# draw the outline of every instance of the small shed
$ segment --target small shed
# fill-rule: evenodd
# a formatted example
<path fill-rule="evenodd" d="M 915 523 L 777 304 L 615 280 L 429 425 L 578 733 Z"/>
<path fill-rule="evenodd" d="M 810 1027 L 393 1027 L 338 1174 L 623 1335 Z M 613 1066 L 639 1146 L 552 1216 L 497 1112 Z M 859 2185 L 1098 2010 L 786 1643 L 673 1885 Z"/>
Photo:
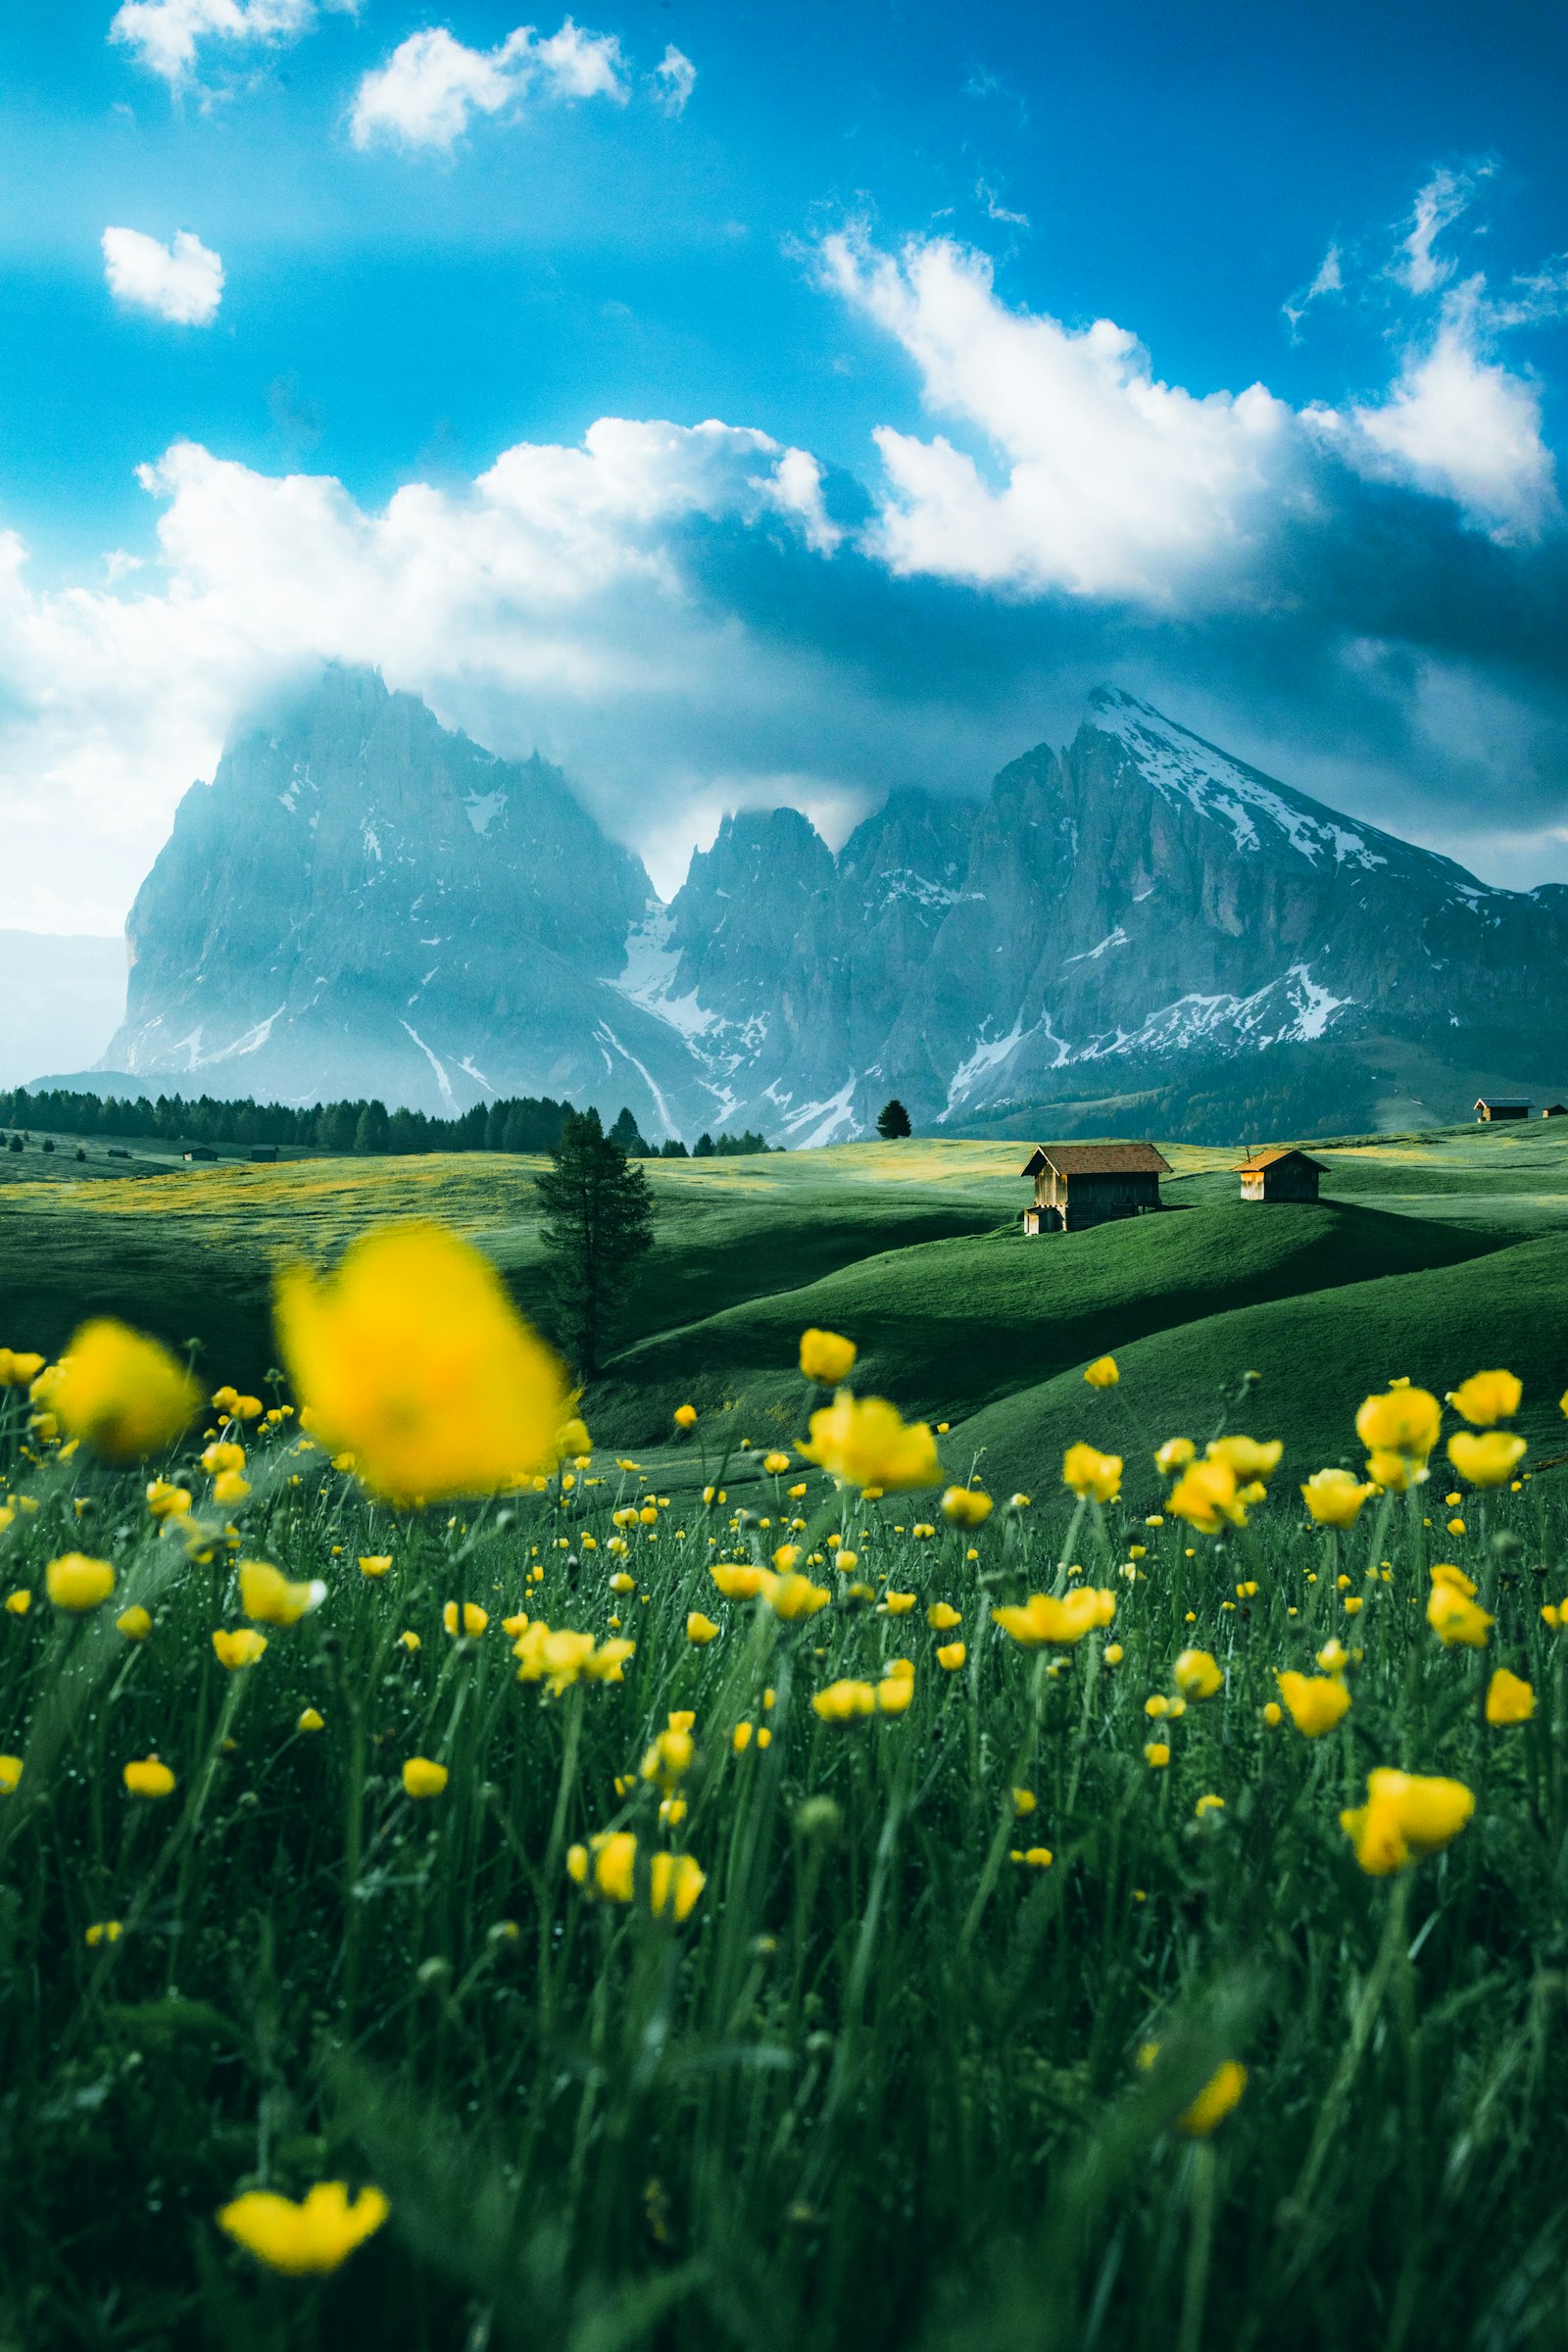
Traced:
<path fill-rule="evenodd" d="M 1025 1234 L 1077 1231 L 1111 1220 L 1160 1210 L 1159 1179 L 1172 1170 L 1162 1154 L 1149 1143 L 1057 1144 L 1036 1148 L 1021 1174 L 1035 1182 L 1034 1204 L 1023 1211 Z"/>
<path fill-rule="evenodd" d="M 218 1152 L 210 1148 L 199 1145 L 185 1150 L 182 1155 L 185 1162 L 217 1162 Z"/>
<path fill-rule="evenodd" d="M 1568 1105 L 1561 1102 L 1553 1102 L 1544 1107 L 1542 1113 L 1543 1118 L 1550 1118 L 1562 1116 L 1568 1116 Z"/>
<path fill-rule="evenodd" d="M 1528 1118 L 1532 1107 L 1530 1100 L 1515 1098 L 1481 1098 L 1475 1105 L 1478 1122 L 1485 1123 Z"/>
<path fill-rule="evenodd" d="M 262 1146 L 253 1148 L 248 1155 L 252 1164 L 272 1164 L 278 1161 L 278 1147 Z"/>
<path fill-rule="evenodd" d="M 1324 1165 L 1298 1148 L 1278 1147 L 1250 1154 L 1234 1171 L 1241 1177 L 1241 1195 L 1244 1200 L 1259 1201 L 1317 1201 Z"/>

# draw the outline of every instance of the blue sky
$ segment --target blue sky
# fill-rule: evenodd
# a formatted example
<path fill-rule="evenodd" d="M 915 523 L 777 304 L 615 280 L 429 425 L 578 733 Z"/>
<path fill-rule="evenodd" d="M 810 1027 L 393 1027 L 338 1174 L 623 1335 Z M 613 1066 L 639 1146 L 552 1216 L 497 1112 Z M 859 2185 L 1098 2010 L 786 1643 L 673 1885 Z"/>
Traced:
<path fill-rule="evenodd" d="M 893 781 L 976 792 L 1003 759 L 1067 728 L 1085 686 L 1110 675 L 1310 791 L 1452 851 L 1501 882 L 1568 878 L 1564 526 L 1556 478 L 1568 307 L 1568 19 L 1545 7 L 1361 6 L 723 6 L 669 0 L 528 21 L 486 0 L 434 10 L 369 0 L 61 0 L 0 23 L 0 807 L 12 852 L 0 921 L 49 929 L 116 927 L 182 790 L 249 704 L 319 658 L 369 659 L 500 751 L 546 750 L 667 886 L 726 805 L 793 798 L 835 834 Z"/>

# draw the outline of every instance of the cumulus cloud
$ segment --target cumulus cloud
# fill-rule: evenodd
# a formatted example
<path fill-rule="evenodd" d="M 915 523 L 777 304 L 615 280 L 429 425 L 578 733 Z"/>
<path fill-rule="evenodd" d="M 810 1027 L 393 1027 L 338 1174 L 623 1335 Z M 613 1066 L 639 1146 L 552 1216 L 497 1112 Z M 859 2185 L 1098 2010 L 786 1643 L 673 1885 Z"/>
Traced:
<path fill-rule="evenodd" d="M 658 101 L 666 113 L 676 117 L 682 114 L 696 86 L 697 71 L 692 61 L 672 44 L 668 44 L 663 58 L 654 70 L 652 77 Z"/>
<path fill-rule="evenodd" d="M 382 65 L 363 77 L 350 114 L 350 138 L 362 150 L 382 140 L 408 149 L 430 148 L 449 151 L 477 116 L 491 117 L 518 110 L 531 95 L 565 102 L 601 97 L 623 106 L 629 96 L 623 58 L 616 37 L 586 32 L 568 17 L 556 33 L 541 41 L 531 26 L 518 27 L 495 48 L 484 52 L 467 47 L 443 27 L 426 28 L 406 38 Z"/>
<path fill-rule="evenodd" d="M 1389 268 L 1389 273 L 1416 296 L 1426 296 L 1438 290 L 1452 276 L 1455 266 L 1450 258 L 1438 256 L 1434 250 L 1437 239 L 1464 214 L 1473 199 L 1478 177 L 1486 175 L 1440 169 L 1418 192 L 1406 231 Z"/>
<path fill-rule="evenodd" d="M 168 246 L 144 232 L 122 226 L 106 227 L 101 240 L 107 285 L 117 301 L 126 307 L 145 310 L 174 324 L 209 325 L 219 312 L 225 277 L 220 254 L 204 246 L 194 233 L 180 230 Z"/>
<path fill-rule="evenodd" d="M 111 22 L 109 39 L 128 49 L 136 62 L 162 76 L 173 89 L 195 74 L 201 45 L 208 40 L 227 44 L 232 52 L 251 44 L 280 46 L 313 30 L 322 10 L 356 15 L 361 0 L 123 0 Z"/>

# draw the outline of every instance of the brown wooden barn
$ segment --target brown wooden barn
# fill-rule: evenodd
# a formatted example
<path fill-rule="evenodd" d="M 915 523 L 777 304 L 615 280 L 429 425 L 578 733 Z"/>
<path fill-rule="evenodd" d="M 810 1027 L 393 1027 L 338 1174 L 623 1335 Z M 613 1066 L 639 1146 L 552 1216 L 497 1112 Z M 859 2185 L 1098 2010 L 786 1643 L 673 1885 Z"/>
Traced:
<path fill-rule="evenodd" d="M 1504 1098 L 1481 1098 L 1475 1105 L 1478 1122 L 1483 1123 L 1528 1118 L 1532 1107 L 1531 1102 L 1526 1099 Z"/>
<path fill-rule="evenodd" d="M 1250 1154 L 1234 1171 L 1241 1176 L 1241 1195 L 1244 1200 L 1261 1201 L 1317 1201 L 1319 1195 L 1319 1182 L 1325 1166 L 1298 1148 L 1278 1147 Z"/>
<path fill-rule="evenodd" d="M 1024 1230 L 1029 1235 L 1080 1230 L 1111 1220 L 1160 1209 L 1159 1179 L 1172 1170 L 1160 1152 L 1149 1143 L 1112 1143 L 1037 1146 L 1021 1174 L 1035 1181 L 1035 1203 L 1024 1211 Z"/>

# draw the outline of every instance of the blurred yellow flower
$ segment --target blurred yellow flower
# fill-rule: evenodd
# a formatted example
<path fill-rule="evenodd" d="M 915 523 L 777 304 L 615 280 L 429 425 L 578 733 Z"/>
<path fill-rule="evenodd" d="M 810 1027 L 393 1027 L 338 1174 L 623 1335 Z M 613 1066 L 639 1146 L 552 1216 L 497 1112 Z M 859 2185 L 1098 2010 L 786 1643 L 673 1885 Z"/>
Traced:
<path fill-rule="evenodd" d="M 247 1499 L 252 1492 L 249 1482 L 237 1471 L 223 1471 L 214 1480 L 213 1494 L 215 1502 L 226 1509 L 235 1507 Z"/>
<path fill-rule="evenodd" d="M 1172 1488 L 1166 1510 L 1204 1533 L 1217 1533 L 1222 1525 L 1245 1526 L 1248 1508 L 1238 1490 L 1236 1474 L 1224 1456 L 1213 1456 L 1190 1465 Z"/>
<path fill-rule="evenodd" d="M 1386 1392 L 1368 1396 L 1357 1411 L 1355 1427 L 1372 1459 L 1368 1471 L 1378 1484 L 1397 1492 L 1425 1477 L 1426 1463 L 1438 1440 L 1443 1410 L 1437 1397 L 1423 1389 L 1397 1384 Z"/>
<path fill-rule="evenodd" d="M 156 1521 L 164 1522 L 190 1514 L 192 1507 L 192 1496 L 186 1489 L 163 1480 L 153 1480 L 145 1490 L 146 1505 L 150 1516 Z"/>
<path fill-rule="evenodd" d="M 600 1897 L 621 1903 L 631 1903 L 635 1890 L 637 1839 L 631 1832 L 599 1833 L 585 1845 L 575 1844 L 567 1850 L 566 1869 L 573 1881 Z M 650 1908 L 656 1916 L 671 1915 L 678 1923 L 690 1916 L 707 1879 L 692 1855 L 656 1852 L 650 1858 Z"/>
<path fill-rule="evenodd" d="M 268 1647 L 267 1638 L 250 1627 L 230 1631 L 215 1630 L 212 1636 L 213 1648 L 220 1664 L 230 1672 L 247 1668 L 258 1662 Z"/>
<path fill-rule="evenodd" d="M 832 1595 L 827 1589 L 817 1586 L 805 1574 L 793 1573 L 780 1576 L 766 1594 L 767 1603 L 775 1615 L 788 1623 L 815 1614 L 828 1605 Z"/>
<path fill-rule="evenodd" d="M 415 1756 L 405 1762 L 402 1769 L 402 1780 L 406 1793 L 412 1800 L 420 1801 L 437 1797 L 445 1791 L 450 1778 L 448 1768 L 436 1761 L 422 1756 Z"/>
<path fill-rule="evenodd" d="M 1350 1694 L 1343 1679 L 1336 1677 L 1308 1677 L 1295 1671 L 1284 1671 L 1275 1675 L 1282 1698 L 1298 1731 L 1307 1738 L 1316 1739 L 1335 1728 L 1350 1705 Z"/>
<path fill-rule="evenodd" d="M 489 1623 L 488 1613 L 478 1604 L 466 1601 L 462 1604 L 461 1617 L 461 1635 L 466 1638 L 476 1638 L 484 1633 Z M 449 1600 L 443 1605 L 443 1627 L 448 1636 L 458 1638 L 460 1631 L 459 1603 Z"/>
<path fill-rule="evenodd" d="M 172 1793 L 176 1784 L 173 1772 L 153 1753 L 146 1758 L 129 1762 L 122 1768 L 123 1785 L 129 1793 L 144 1798 L 156 1800 L 165 1798 Z"/>
<path fill-rule="evenodd" d="M 1466 1420 L 1477 1428 L 1487 1428 L 1517 1413 L 1522 1397 L 1522 1384 L 1516 1376 L 1505 1370 L 1478 1372 L 1465 1381 L 1447 1398 Z"/>
<path fill-rule="evenodd" d="M 1120 1493 L 1122 1457 L 1102 1453 L 1088 1444 L 1080 1442 L 1068 1447 L 1063 1458 L 1062 1483 L 1081 1497 L 1106 1503 L 1116 1499 Z"/>
<path fill-rule="evenodd" d="M 1536 1695 L 1530 1683 L 1502 1667 L 1493 1673 L 1487 1691 L 1485 1709 L 1487 1723 L 1496 1728 L 1513 1727 L 1529 1721 L 1536 1711 Z"/>
<path fill-rule="evenodd" d="M 876 1690 L 869 1682 L 845 1679 L 832 1683 L 814 1694 L 811 1701 L 813 1711 L 823 1722 L 846 1725 L 872 1715 L 876 1710 Z"/>
<path fill-rule="evenodd" d="M 1486 1647 L 1494 1618 L 1449 1582 L 1435 1583 L 1428 1599 L 1426 1612 L 1428 1623 L 1446 1647 L 1461 1645 L 1480 1649 Z"/>
<path fill-rule="evenodd" d="M 832 1404 L 810 1414 L 810 1441 L 799 1448 L 802 1454 L 831 1474 L 866 1491 L 874 1486 L 883 1492 L 902 1492 L 937 1484 L 941 1473 L 934 1437 L 926 1423 L 906 1424 L 896 1406 L 878 1396 L 858 1399 L 841 1388 Z"/>
<path fill-rule="evenodd" d="M 1092 1631 L 1112 1621 L 1117 1603 L 1111 1591 L 1079 1586 L 1059 1598 L 1044 1594 L 1032 1594 L 1024 1604 L 1000 1606 L 992 1609 L 992 1620 L 1022 1646 L 1073 1645 Z"/>
<path fill-rule="evenodd" d="M 1165 1742 L 1156 1740 L 1146 1744 L 1144 1750 L 1145 1759 L 1150 1768 L 1157 1770 L 1166 1768 L 1170 1760 L 1170 1748 Z"/>
<path fill-rule="evenodd" d="M 411 1223 L 385 1227 L 352 1244 L 334 1274 L 321 1280 L 302 1267 L 285 1272 L 277 1285 L 276 1321 L 282 1352 L 298 1395 L 309 1404 L 330 1449 L 353 1448 L 362 1483 L 399 1504 L 495 1493 L 554 1463 L 569 1396 L 563 1365 L 516 1312 L 495 1266 L 468 1243 L 435 1225 Z"/>
<path fill-rule="evenodd" d="M 1327 1467 L 1316 1472 L 1300 1488 L 1310 1517 L 1316 1525 L 1342 1529 L 1350 1527 L 1373 1489 L 1371 1485 L 1358 1482 L 1352 1473 L 1341 1467 Z"/>
<path fill-rule="evenodd" d="M 386 1575 L 392 1566 L 392 1555 L 361 1555 L 358 1562 L 361 1574 L 368 1578 L 377 1579 Z"/>
<path fill-rule="evenodd" d="M 1171 1477 L 1195 1460 L 1197 1449 L 1192 1440 L 1182 1437 L 1169 1439 L 1157 1448 L 1154 1458 L 1156 1466 L 1165 1477 Z"/>
<path fill-rule="evenodd" d="M 938 1647 L 936 1652 L 937 1662 L 946 1671 L 955 1672 L 962 1668 L 966 1659 L 966 1644 L 961 1641 Z"/>
<path fill-rule="evenodd" d="M 720 1630 L 716 1624 L 701 1612 L 693 1611 L 687 1614 L 685 1631 L 688 1642 L 698 1645 L 704 1645 L 715 1639 Z"/>
<path fill-rule="evenodd" d="M 299 2203 L 271 2191 L 251 2190 L 221 2208 L 217 2218 L 223 2231 L 272 2270 L 290 2277 L 322 2276 L 335 2272 L 350 2254 L 383 2225 L 389 2211 L 388 2200 L 377 2187 L 365 2186 L 351 2204 L 344 2181 L 318 2182 Z"/>
<path fill-rule="evenodd" d="M 765 1474 L 778 1476 L 788 1472 L 792 1466 L 791 1456 L 786 1452 L 774 1449 L 765 1455 L 762 1466 Z"/>
<path fill-rule="evenodd" d="M 296 1731 L 303 1734 L 312 1734 L 321 1731 L 324 1727 L 324 1718 L 315 1706 L 307 1706 L 301 1713 L 297 1720 Z"/>
<path fill-rule="evenodd" d="M 1176 2120 L 1177 2129 L 1189 2137 L 1207 2137 L 1240 2101 L 1248 2083 L 1248 2071 L 1238 2061 L 1223 2062 L 1190 2105 Z"/>
<path fill-rule="evenodd" d="M 21 1781 L 24 1770 L 24 1759 L 13 1755 L 0 1755 L 0 1796 L 7 1796 L 14 1793 Z"/>
<path fill-rule="evenodd" d="M 1279 1441 L 1259 1443 L 1243 1434 L 1216 1439 L 1206 1448 L 1206 1458 L 1223 1460 L 1231 1468 L 1239 1484 L 1266 1480 L 1278 1465 L 1283 1452 L 1283 1443 Z"/>
<path fill-rule="evenodd" d="M 1474 1795 L 1465 1786 L 1451 1779 L 1411 1775 L 1382 1767 L 1368 1774 L 1368 1803 L 1341 1813 L 1341 1825 L 1353 1841 L 1359 1867 L 1370 1875 L 1390 1875 L 1441 1849 L 1464 1829 L 1474 1813 Z"/>
<path fill-rule="evenodd" d="M 935 1631 L 948 1631 L 961 1623 L 961 1612 L 943 1600 L 930 1606 L 926 1613 L 926 1622 Z"/>
<path fill-rule="evenodd" d="M 917 1604 L 917 1594 L 911 1592 L 907 1592 L 889 1590 L 884 1592 L 882 1605 L 887 1614 L 895 1616 L 911 1613 Z"/>
<path fill-rule="evenodd" d="M 1179 1653 L 1171 1670 L 1178 1689 L 1187 1699 L 1208 1699 L 1222 1689 L 1224 1676 L 1212 1654 L 1200 1649 L 1191 1648 Z"/>
<path fill-rule="evenodd" d="M 125 1640 L 138 1643 L 147 1639 L 151 1633 L 153 1621 L 148 1610 L 140 1604 L 132 1604 L 120 1614 L 116 1621 L 117 1629 Z"/>
<path fill-rule="evenodd" d="M 237 1570 L 241 1607 L 251 1621 L 282 1627 L 291 1626 L 321 1602 L 327 1591 L 322 1580 L 292 1582 L 271 1564 L 254 1560 L 241 1560 Z"/>
<path fill-rule="evenodd" d="M 973 1529 L 982 1525 L 991 1516 L 994 1506 L 992 1497 L 979 1490 L 953 1486 L 944 1493 L 940 1506 L 943 1514 L 951 1524 L 963 1529 Z"/>
<path fill-rule="evenodd" d="M 1086 1383 L 1096 1389 L 1105 1389 L 1117 1384 L 1119 1380 L 1119 1371 L 1114 1357 L 1106 1353 L 1091 1362 L 1083 1375 Z"/>
<path fill-rule="evenodd" d="M 800 1345 L 800 1369 L 805 1380 L 825 1388 L 837 1388 L 848 1376 L 856 1360 L 858 1350 L 855 1343 L 838 1335 L 812 1327 L 803 1334 Z"/>
<path fill-rule="evenodd" d="M 201 1396 L 190 1376 L 162 1344 L 109 1318 L 86 1322 L 75 1332 L 58 1364 L 45 1370 L 33 1384 L 33 1396 L 74 1438 L 87 1440 L 107 1460 L 125 1463 L 162 1449 L 180 1436 L 200 1409 Z"/>
<path fill-rule="evenodd" d="M 122 1935 L 122 1923 L 118 1920 L 91 1923 L 84 1931 L 84 1941 L 89 1947 L 97 1948 L 106 1943 L 112 1944 L 119 1941 Z"/>
<path fill-rule="evenodd" d="M 673 1419 L 675 1426 L 683 1430 L 688 1430 L 696 1426 L 698 1418 L 697 1408 L 689 1403 L 683 1403 L 674 1410 Z"/>
<path fill-rule="evenodd" d="M 49 1561 L 44 1574 L 48 1598 L 57 1609 L 67 1613 L 83 1613 L 99 1606 L 110 1597 L 115 1586 L 115 1570 L 110 1562 L 77 1553 L 70 1553 Z"/>
<path fill-rule="evenodd" d="M 1495 1428 L 1479 1433 L 1459 1431 L 1448 1441 L 1447 1454 L 1455 1469 L 1473 1488 L 1491 1488 L 1507 1483 L 1527 1449 L 1526 1440 Z"/>
<path fill-rule="evenodd" d="M 28 1388 L 44 1367 L 45 1359 L 42 1355 L 28 1351 L 15 1351 L 6 1348 L 0 1348 L 0 1388 Z"/>

